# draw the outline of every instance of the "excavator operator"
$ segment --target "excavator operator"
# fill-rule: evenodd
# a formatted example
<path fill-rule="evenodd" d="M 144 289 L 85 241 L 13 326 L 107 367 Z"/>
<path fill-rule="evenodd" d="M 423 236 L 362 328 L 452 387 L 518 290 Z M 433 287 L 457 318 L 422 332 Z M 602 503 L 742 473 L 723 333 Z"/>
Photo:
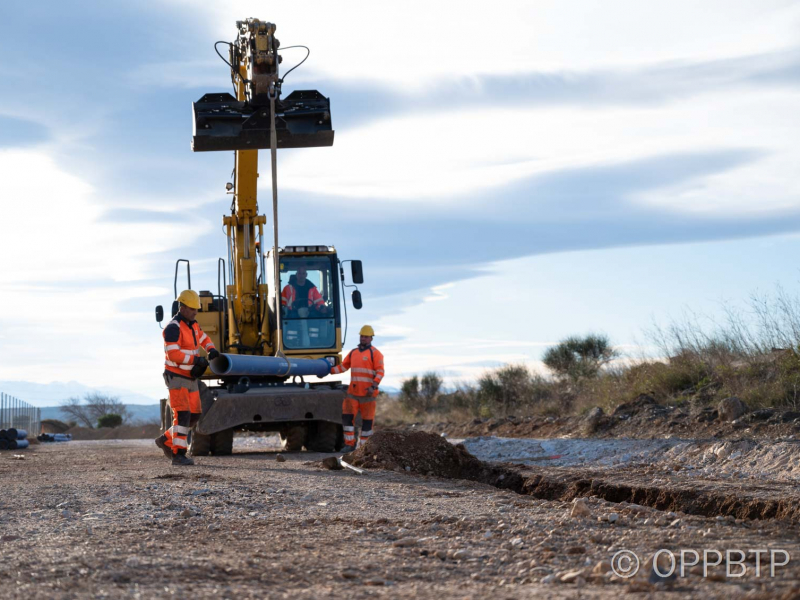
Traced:
<path fill-rule="evenodd" d="M 356 449 L 355 430 L 355 417 L 360 410 L 362 418 L 361 434 L 358 443 L 359 448 L 371 437 L 376 409 L 376 398 L 379 393 L 378 387 L 384 376 L 384 357 L 378 349 L 372 346 L 374 331 L 370 325 L 364 325 L 360 331 L 360 344 L 350 352 L 341 364 L 332 368 L 331 374 L 340 374 L 351 369 L 351 380 L 343 403 L 342 418 L 345 446 L 343 450 L 346 454 Z"/>
<path fill-rule="evenodd" d="M 310 309 L 314 309 L 325 315 L 327 310 L 324 299 L 314 283 L 307 279 L 307 268 L 304 266 L 299 266 L 295 274 L 290 277 L 289 282 L 282 290 L 281 298 L 281 302 L 287 314 L 301 318 L 308 318 Z"/>
<path fill-rule="evenodd" d="M 169 391 L 169 402 L 173 415 L 173 426 L 155 440 L 156 444 L 175 465 L 183 466 L 195 464 L 187 455 L 187 437 L 191 427 L 199 420 L 202 412 L 199 392 L 198 379 L 205 372 L 209 363 L 207 359 L 198 355 L 199 347 L 204 347 L 211 361 L 219 355 L 210 338 L 201 329 L 195 318 L 201 306 L 198 294 L 192 290 L 184 290 L 178 297 L 179 311 L 163 330 L 165 361 L 164 379 Z"/>

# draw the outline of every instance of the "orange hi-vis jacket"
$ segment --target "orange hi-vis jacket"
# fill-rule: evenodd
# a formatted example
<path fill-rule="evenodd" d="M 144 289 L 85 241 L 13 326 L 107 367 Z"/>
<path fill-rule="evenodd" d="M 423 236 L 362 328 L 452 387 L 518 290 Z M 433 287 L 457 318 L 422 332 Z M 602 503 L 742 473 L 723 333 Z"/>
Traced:
<path fill-rule="evenodd" d="M 331 374 L 340 374 L 348 370 L 351 370 L 351 380 L 348 389 L 349 394 L 357 396 L 366 396 L 368 388 L 373 385 L 376 389 L 371 395 L 375 397 L 379 394 L 377 388 L 384 376 L 384 358 L 381 352 L 371 345 L 365 347 L 360 345 L 349 353 L 342 363 L 332 368 Z"/>
<path fill-rule="evenodd" d="M 165 358 L 165 370 L 176 375 L 191 379 L 190 372 L 199 352 L 198 348 L 202 346 L 207 352 L 214 348 L 212 341 L 202 330 L 196 321 L 188 322 L 179 312 L 168 324 L 163 331 Z"/>
<path fill-rule="evenodd" d="M 301 305 L 303 300 L 296 306 L 298 292 L 295 286 L 298 285 L 295 276 L 292 275 L 289 282 L 282 291 L 281 298 L 281 304 L 289 310 L 294 310 L 305 307 Z M 321 294 L 315 285 L 306 279 L 306 285 L 308 289 L 307 295 L 308 299 L 307 303 L 307 307 L 313 307 L 318 308 L 324 304 L 324 300 Z"/>

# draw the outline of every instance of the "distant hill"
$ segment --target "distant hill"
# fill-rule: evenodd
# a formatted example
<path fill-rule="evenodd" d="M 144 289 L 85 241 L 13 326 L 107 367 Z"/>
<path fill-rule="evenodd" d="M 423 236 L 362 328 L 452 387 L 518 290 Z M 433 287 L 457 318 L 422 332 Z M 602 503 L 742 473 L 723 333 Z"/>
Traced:
<path fill-rule="evenodd" d="M 86 394 L 97 393 L 118 397 L 125 405 L 150 405 L 158 403 L 159 399 L 142 394 L 119 388 L 107 387 L 91 387 L 74 381 L 66 382 L 55 382 L 44 384 L 22 381 L 0 381 L 0 392 L 9 394 L 36 407 L 50 407 L 59 405 L 65 400 L 71 397 L 83 398 Z"/>
<path fill-rule="evenodd" d="M 138 423 L 160 422 L 160 404 L 145 405 L 135 404 L 136 405 L 127 404 L 126 407 L 130 416 L 130 424 Z M 67 421 L 67 416 L 61 412 L 60 406 L 46 406 L 41 408 L 41 419 L 55 419 L 63 421 Z"/>

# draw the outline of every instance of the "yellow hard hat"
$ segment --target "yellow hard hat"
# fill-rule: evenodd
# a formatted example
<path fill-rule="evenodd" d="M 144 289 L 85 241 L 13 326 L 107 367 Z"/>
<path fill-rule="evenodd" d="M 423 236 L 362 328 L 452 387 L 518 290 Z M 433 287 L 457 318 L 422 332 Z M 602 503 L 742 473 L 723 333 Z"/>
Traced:
<path fill-rule="evenodd" d="M 185 290 L 180 293 L 177 299 L 178 302 L 185 305 L 190 308 L 199 310 L 201 306 L 200 303 L 199 296 L 196 291 L 190 290 Z"/>
<path fill-rule="evenodd" d="M 375 334 L 373 328 L 369 325 L 365 325 L 361 328 L 360 332 L 360 336 L 374 336 Z"/>

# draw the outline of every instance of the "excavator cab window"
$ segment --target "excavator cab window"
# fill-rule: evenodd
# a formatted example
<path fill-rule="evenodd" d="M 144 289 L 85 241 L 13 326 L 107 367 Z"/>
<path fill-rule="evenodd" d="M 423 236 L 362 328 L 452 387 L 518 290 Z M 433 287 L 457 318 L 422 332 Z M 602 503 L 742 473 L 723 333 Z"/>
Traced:
<path fill-rule="evenodd" d="M 334 298 L 331 292 L 333 288 L 333 270 L 329 256 L 281 257 L 280 269 L 283 343 L 285 348 L 290 350 L 299 349 L 330 348 L 335 346 L 336 334 Z"/>

